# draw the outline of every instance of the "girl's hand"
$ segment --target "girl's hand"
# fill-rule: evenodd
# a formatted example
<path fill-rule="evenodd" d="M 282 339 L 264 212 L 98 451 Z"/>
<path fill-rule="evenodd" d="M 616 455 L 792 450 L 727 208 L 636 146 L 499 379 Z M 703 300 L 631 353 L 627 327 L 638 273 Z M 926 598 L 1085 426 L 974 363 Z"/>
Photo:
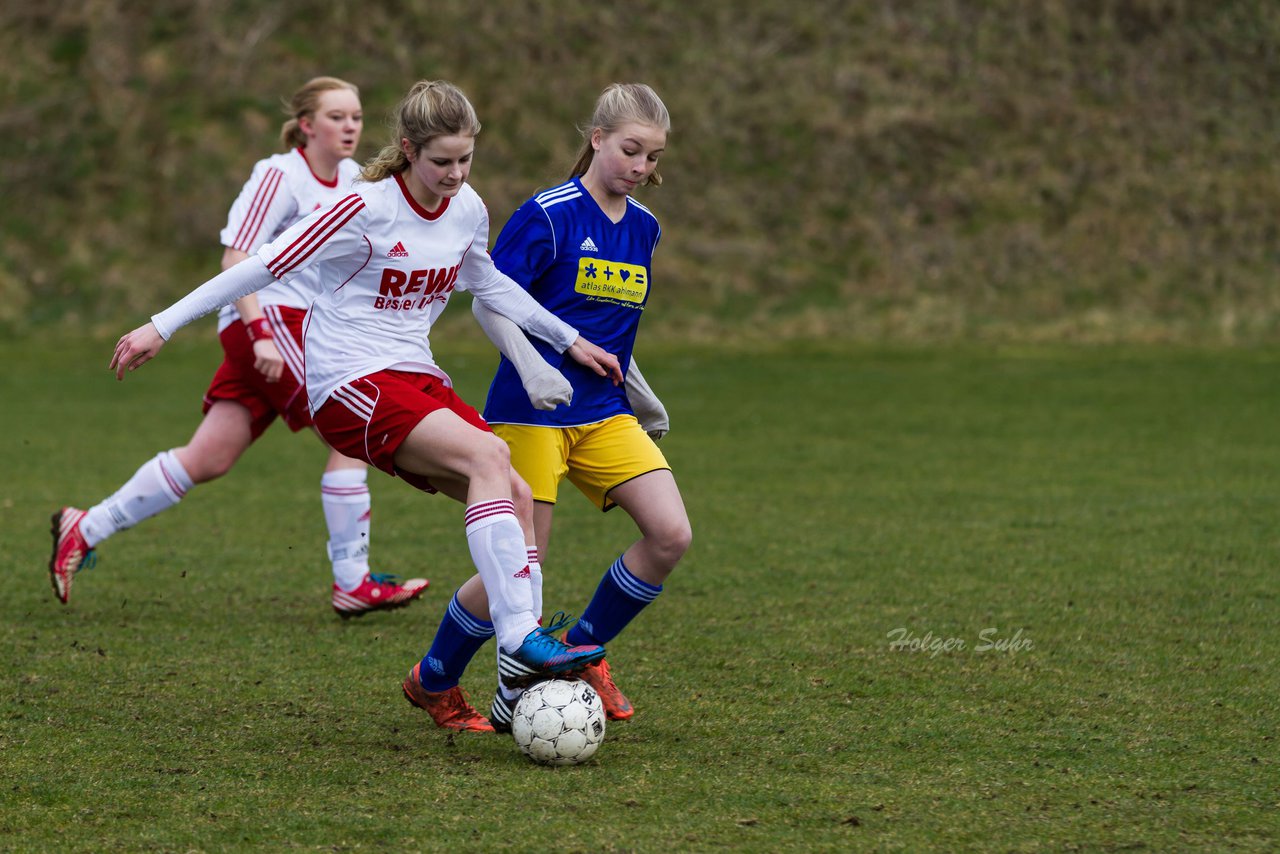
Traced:
<path fill-rule="evenodd" d="M 254 368 L 264 376 L 267 382 L 277 382 L 282 375 L 284 364 L 282 356 L 271 338 L 253 340 Z"/>
<path fill-rule="evenodd" d="M 123 336 L 116 345 L 109 367 L 116 374 L 117 380 L 122 380 L 126 371 L 133 371 L 156 356 L 165 343 L 153 323 L 149 322 Z"/>
<path fill-rule="evenodd" d="M 597 375 L 611 378 L 615 387 L 623 382 L 623 377 L 617 357 L 594 344 L 583 337 L 579 336 L 566 352 L 577 362 L 593 370 Z"/>

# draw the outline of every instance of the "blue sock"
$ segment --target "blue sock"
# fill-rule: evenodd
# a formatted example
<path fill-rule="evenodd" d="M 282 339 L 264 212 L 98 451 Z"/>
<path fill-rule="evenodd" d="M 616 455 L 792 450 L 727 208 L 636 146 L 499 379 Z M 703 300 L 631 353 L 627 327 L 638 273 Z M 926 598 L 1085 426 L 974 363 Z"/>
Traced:
<path fill-rule="evenodd" d="M 467 611 L 460 603 L 455 593 L 440 624 L 430 649 L 420 663 L 419 676 L 422 686 L 429 692 L 443 692 L 457 685 L 466 667 L 479 649 L 495 634 L 492 622 L 479 619 Z"/>
<path fill-rule="evenodd" d="M 570 645 L 587 644 L 606 644 L 614 638 L 649 604 L 662 592 L 662 585 L 654 586 L 637 578 L 628 571 L 620 556 L 603 576 L 591 601 L 579 619 L 568 632 L 567 641 Z"/>

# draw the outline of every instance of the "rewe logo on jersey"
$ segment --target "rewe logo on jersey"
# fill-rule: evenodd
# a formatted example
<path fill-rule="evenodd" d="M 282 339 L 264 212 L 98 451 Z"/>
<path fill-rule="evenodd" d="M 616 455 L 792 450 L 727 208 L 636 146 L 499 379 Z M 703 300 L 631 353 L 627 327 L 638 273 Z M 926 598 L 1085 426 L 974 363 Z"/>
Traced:
<path fill-rule="evenodd" d="M 374 309 L 408 310 L 424 308 L 434 302 L 447 300 L 455 285 L 461 265 L 460 263 L 452 267 L 406 271 L 390 268 L 384 268 L 379 286 L 380 296 L 374 298 Z"/>
<path fill-rule="evenodd" d="M 597 246 L 589 236 L 580 244 L 579 250 L 585 252 L 598 252 L 599 250 Z"/>
<path fill-rule="evenodd" d="M 405 248 L 402 242 L 397 242 L 387 254 L 387 257 L 408 257 L 409 254 Z"/>

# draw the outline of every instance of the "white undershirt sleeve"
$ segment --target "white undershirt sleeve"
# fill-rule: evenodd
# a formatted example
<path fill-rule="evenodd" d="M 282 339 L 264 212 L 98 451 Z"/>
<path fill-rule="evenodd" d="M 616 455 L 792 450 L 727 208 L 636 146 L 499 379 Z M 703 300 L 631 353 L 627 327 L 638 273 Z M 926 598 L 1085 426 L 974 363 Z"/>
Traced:
<path fill-rule="evenodd" d="M 542 306 L 515 282 L 494 268 L 496 276 L 483 284 L 482 289 L 467 283 L 475 298 L 487 308 L 506 317 L 530 334 L 543 340 L 552 345 L 556 351 L 562 353 L 576 341 L 579 335 L 575 328 L 565 323 Z"/>
<path fill-rule="evenodd" d="M 517 283 L 497 268 L 487 250 L 488 219 L 487 213 L 479 218 L 472 245 L 464 257 L 460 277 L 460 288 L 468 291 L 487 308 L 508 318 L 530 334 L 552 345 L 557 352 L 564 353 L 579 337 L 577 330 L 562 321 L 542 306 Z"/>
<path fill-rule="evenodd" d="M 664 406 L 654 393 L 643 376 L 633 355 L 629 365 L 625 380 L 625 390 L 630 404 L 641 426 L 650 437 L 657 441 L 667 434 L 670 429 L 669 418 Z"/>
<path fill-rule="evenodd" d="M 229 268 L 203 284 L 169 307 L 150 318 L 162 338 L 167 341 L 173 333 L 183 326 L 241 298 L 264 288 L 276 280 L 263 261 L 256 256 L 251 257 Z"/>
<path fill-rule="evenodd" d="M 475 318 L 490 339 L 515 367 L 532 405 L 539 410 L 553 410 L 558 404 L 569 404 L 572 400 L 573 389 L 568 380 L 545 360 L 521 330 L 509 318 L 487 309 L 479 299 L 473 301 L 472 307 Z"/>

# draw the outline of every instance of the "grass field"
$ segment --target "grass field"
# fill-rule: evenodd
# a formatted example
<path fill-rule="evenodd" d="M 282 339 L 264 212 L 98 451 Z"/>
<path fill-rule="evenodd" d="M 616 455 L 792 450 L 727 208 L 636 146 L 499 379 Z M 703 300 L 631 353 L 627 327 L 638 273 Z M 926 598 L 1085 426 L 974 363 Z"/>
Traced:
<path fill-rule="evenodd" d="M 0 342 L 3 451 L 0 542 L 6 591 L 0 729 L 0 850 L 446 850 L 659 851 L 1273 849 L 1279 844 L 1277 553 L 1280 549 L 1280 352 L 1126 349 L 822 349 L 734 355 L 676 346 L 642 353 L 647 375 L 674 415 L 665 442 L 694 522 L 695 544 L 657 603 L 611 647 L 611 661 L 639 710 L 634 721 L 612 726 L 595 761 L 575 769 L 535 768 L 504 737 L 446 737 L 400 698 L 399 680 L 426 648 L 452 588 L 469 574 L 459 506 L 383 477 L 374 479 L 374 564 L 387 571 L 430 575 L 431 591 L 411 608 L 343 623 L 330 612 L 317 484 L 324 454 L 314 440 L 273 429 L 225 481 L 193 490 L 180 507 L 102 545 L 98 567 L 78 577 L 69 606 L 58 605 L 47 584 L 48 516 L 59 504 L 97 502 L 157 451 L 185 441 L 217 354 L 208 335 L 192 330 L 122 386 L 108 378 L 110 343 L 46 340 Z M 548 606 L 580 610 L 602 570 L 630 540 L 630 522 L 565 493 L 548 570 Z M 472 339 L 436 344 L 465 398 L 480 401 L 493 357 Z M 463 683 L 486 708 L 494 667 L 486 649 Z"/>

